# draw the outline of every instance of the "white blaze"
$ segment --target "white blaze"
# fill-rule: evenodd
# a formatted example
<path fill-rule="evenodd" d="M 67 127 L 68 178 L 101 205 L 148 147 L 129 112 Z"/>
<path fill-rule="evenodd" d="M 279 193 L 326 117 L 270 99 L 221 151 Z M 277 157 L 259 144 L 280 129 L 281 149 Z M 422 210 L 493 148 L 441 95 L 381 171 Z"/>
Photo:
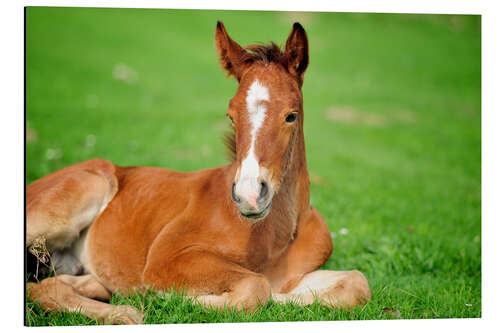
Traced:
<path fill-rule="evenodd" d="M 256 197 L 251 201 L 254 201 L 258 195 L 259 188 L 260 186 L 258 181 L 259 173 L 259 165 L 254 151 L 256 138 L 258 131 L 261 127 L 266 117 L 266 108 L 262 101 L 269 101 L 269 93 L 268 88 L 264 86 L 257 80 L 255 80 L 250 87 L 247 93 L 246 102 L 247 110 L 251 125 L 251 132 L 250 130 L 251 140 L 250 147 L 246 156 L 242 162 L 240 172 L 240 177 L 235 189 L 236 193 L 245 197 Z"/>

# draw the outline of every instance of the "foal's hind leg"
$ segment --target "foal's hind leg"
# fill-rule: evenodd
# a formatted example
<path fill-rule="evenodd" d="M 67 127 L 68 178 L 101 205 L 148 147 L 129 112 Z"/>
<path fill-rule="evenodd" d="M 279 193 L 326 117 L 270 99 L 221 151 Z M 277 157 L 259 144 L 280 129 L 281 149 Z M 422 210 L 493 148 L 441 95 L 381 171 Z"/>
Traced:
<path fill-rule="evenodd" d="M 105 160 L 97 159 L 77 164 L 55 172 L 34 182 L 27 187 L 27 232 L 26 239 L 28 248 L 33 246 L 40 242 L 45 243 L 49 251 L 66 248 L 77 238 L 82 230 L 89 226 L 114 196 L 118 189 L 118 183 L 115 174 L 115 168 L 113 164 Z"/>
<path fill-rule="evenodd" d="M 94 300 L 93 298 L 104 300 L 109 300 L 111 295 L 107 289 L 103 286 L 91 275 L 77 276 L 61 275 L 56 277 L 48 278 L 39 283 L 28 283 L 27 288 L 29 292 L 30 300 L 39 302 L 45 308 L 51 310 L 59 310 L 73 312 L 79 312 L 87 317 L 94 318 L 103 323 L 108 324 L 138 324 L 142 323 L 142 314 L 135 308 L 131 306 L 121 306 L 113 305 Z"/>

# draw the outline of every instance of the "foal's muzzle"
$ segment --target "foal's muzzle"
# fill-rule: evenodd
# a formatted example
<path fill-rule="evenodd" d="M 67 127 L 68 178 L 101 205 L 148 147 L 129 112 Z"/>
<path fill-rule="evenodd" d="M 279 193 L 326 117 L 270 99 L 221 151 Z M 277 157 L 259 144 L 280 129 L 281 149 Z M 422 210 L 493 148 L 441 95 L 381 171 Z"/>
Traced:
<path fill-rule="evenodd" d="M 255 190 L 253 191 L 242 194 L 238 194 L 236 191 L 236 183 L 232 182 L 231 194 L 231 198 L 238 208 L 242 216 L 249 219 L 259 220 L 265 218 L 268 214 L 271 206 L 273 194 L 266 181 L 261 181 Z"/>

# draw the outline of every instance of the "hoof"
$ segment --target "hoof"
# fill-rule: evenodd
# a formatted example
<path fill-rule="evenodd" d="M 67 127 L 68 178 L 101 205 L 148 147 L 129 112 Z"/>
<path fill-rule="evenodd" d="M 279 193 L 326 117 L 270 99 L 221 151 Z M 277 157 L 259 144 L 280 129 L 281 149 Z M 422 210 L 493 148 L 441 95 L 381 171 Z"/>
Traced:
<path fill-rule="evenodd" d="M 361 272 L 355 270 L 346 272 L 346 276 L 320 296 L 321 301 L 326 304 L 341 308 L 347 308 L 365 304 L 371 297 L 371 295 L 367 279 L 365 277 Z"/>
<path fill-rule="evenodd" d="M 116 306 L 116 307 L 106 319 L 104 324 L 121 325 L 128 325 L 143 324 L 143 314 L 134 307 L 125 305 Z"/>

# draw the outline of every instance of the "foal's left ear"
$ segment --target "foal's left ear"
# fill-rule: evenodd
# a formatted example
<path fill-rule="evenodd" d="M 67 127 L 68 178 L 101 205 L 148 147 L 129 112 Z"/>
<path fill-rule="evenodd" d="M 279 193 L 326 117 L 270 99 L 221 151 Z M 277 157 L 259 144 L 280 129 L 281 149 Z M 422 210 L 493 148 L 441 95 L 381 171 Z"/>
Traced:
<path fill-rule="evenodd" d="M 292 30 L 287 40 L 286 45 L 285 54 L 287 59 L 288 69 L 290 73 L 294 74 L 297 78 L 300 85 L 302 85 L 304 72 L 305 72 L 309 62 L 308 47 L 308 42 L 306 33 L 304 29 L 301 24 L 296 22 L 293 26 Z"/>

